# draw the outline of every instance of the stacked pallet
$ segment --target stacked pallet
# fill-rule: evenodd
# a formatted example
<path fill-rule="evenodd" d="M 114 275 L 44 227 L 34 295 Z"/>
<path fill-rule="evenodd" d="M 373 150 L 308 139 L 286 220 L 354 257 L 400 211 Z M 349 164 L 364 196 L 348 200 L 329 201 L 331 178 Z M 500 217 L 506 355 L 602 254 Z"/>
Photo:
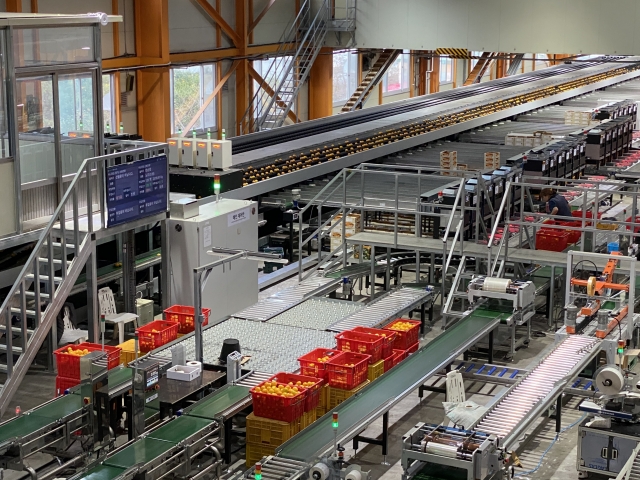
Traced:
<path fill-rule="evenodd" d="M 331 231 L 330 244 L 331 251 L 336 250 L 343 242 L 342 236 L 343 230 L 342 219 L 342 215 L 336 215 L 330 227 Z M 362 231 L 361 224 L 361 214 L 354 213 L 346 216 L 344 228 L 345 232 L 345 237 L 348 238 L 355 234 Z"/>
<path fill-rule="evenodd" d="M 440 151 L 440 168 L 444 170 L 441 174 L 446 176 L 452 174 L 451 171 L 458 169 L 457 156 L 457 151 Z"/>
<path fill-rule="evenodd" d="M 500 169 L 500 152 L 484 152 L 484 168 Z"/>

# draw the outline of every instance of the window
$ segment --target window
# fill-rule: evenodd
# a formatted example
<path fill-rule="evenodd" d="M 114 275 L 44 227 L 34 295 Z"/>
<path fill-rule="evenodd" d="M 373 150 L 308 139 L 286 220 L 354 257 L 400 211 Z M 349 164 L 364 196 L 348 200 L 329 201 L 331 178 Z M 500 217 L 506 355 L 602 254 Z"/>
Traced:
<path fill-rule="evenodd" d="M 256 72 L 274 91 L 279 87 L 284 75 L 288 72 L 288 67 L 293 60 L 293 56 L 279 56 L 281 57 L 270 58 L 262 60 L 257 60 L 253 61 L 253 67 Z M 265 110 L 271 101 L 271 94 L 262 88 L 258 82 L 254 80 L 253 84 L 254 92 L 258 92 L 257 101 L 252 104 L 254 118 L 258 118 L 265 114 Z M 295 98 L 291 110 L 295 112 Z M 280 102 L 278 105 L 282 105 Z"/>
<path fill-rule="evenodd" d="M 471 70 L 473 69 L 479 60 L 479 57 L 481 57 L 483 53 L 482 51 L 472 51 L 471 54 L 472 57 L 478 57 L 476 58 L 472 58 L 471 61 Z"/>
<path fill-rule="evenodd" d="M 409 91 L 410 83 L 410 67 L 411 57 L 408 50 L 404 50 L 402 54 L 400 54 L 394 62 L 388 69 L 383 78 L 383 94 L 393 95 Z"/>
<path fill-rule="evenodd" d="M 454 59 L 448 57 L 440 57 L 440 70 L 439 74 L 440 78 L 440 84 L 445 84 L 453 82 L 453 63 Z"/>
<path fill-rule="evenodd" d="M 118 133 L 118 130 L 115 125 L 116 121 L 115 109 L 118 94 L 114 88 L 113 75 L 109 74 L 102 75 L 102 95 L 103 127 L 105 133 Z"/>
<path fill-rule="evenodd" d="M 536 54 L 535 57 L 537 61 L 536 63 L 541 63 L 543 64 L 543 68 L 550 66 L 549 62 L 549 58 L 547 54 Z"/>
<path fill-rule="evenodd" d="M 345 103 L 351 97 L 358 85 L 358 53 L 346 51 L 333 54 L 333 103 L 337 106 Z"/>
<path fill-rule="evenodd" d="M 174 133 L 183 132 L 185 128 L 204 104 L 215 88 L 215 64 L 210 64 L 171 69 L 171 81 L 172 125 Z M 208 104 L 204 111 L 196 121 L 192 128 L 202 133 L 207 129 L 216 129 L 216 107 L 214 98 Z"/>

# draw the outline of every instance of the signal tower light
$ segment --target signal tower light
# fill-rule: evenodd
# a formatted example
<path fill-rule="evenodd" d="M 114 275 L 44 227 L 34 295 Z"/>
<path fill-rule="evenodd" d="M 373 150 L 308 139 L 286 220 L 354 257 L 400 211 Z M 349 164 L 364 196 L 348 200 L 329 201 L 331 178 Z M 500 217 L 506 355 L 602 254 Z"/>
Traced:
<path fill-rule="evenodd" d="M 254 476 L 255 480 L 262 480 L 262 464 L 259 462 L 255 464 L 255 471 Z"/>
<path fill-rule="evenodd" d="M 335 429 L 337 429 L 339 424 L 338 421 L 338 412 L 333 412 L 332 417 L 332 427 Z"/>
<path fill-rule="evenodd" d="M 220 189 L 220 176 L 219 174 L 215 174 L 214 177 L 214 192 L 216 196 L 216 201 L 220 200 L 219 199 Z"/>
<path fill-rule="evenodd" d="M 626 344 L 627 343 L 623 340 L 619 340 L 618 343 L 617 352 L 619 355 L 623 355 Z"/>

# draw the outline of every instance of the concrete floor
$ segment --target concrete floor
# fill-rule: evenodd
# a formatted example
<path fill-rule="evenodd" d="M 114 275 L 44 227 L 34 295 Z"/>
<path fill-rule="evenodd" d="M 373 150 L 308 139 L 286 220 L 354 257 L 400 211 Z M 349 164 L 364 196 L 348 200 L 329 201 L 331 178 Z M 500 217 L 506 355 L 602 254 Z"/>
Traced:
<path fill-rule="evenodd" d="M 443 402 L 445 395 L 426 392 L 421 402 L 416 392 L 407 397 L 391 410 L 389 421 L 389 453 L 386 459 L 389 465 L 382 465 L 381 447 L 361 445 L 357 453 L 350 442 L 345 451 L 347 458 L 371 471 L 371 479 L 399 479 L 403 471 L 400 464 L 401 450 L 401 437 L 418 422 L 439 423 L 444 420 Z M 576 470 L 577 426 L 562 434 L 543 460 L 539 469 L 532 474 L 522 474 L 516 478 L 542 480 L 566 480 L 579 477 Z M 24 411 L 34 407 L 53 397 L 55 386 L 55 377 L 41 366 L 31 369 L 2 420 L 12 417 L 16 404 Z M 524 467 L 515 473 L 526 472 L 537 466 L 541 456 L 553 440 L 555 433 L 555 419 L 542 418 L 519 454 Z M 493 363 L 525 368 L 553 341 L 553 335 L 546 331 L 546 321 L 542 320 L 533 325 L 533 331 L 546 332 L 546 336 L 533 339 L 528 348 L 520 348 L 512 362 L 497 356 Z M 483 394 L 486 385 L 479 382 L 466 382 L 467 397 L 479 404 L 485 404 L 493 398 Z M 573 399 L 563 409 L 563 428 L 582 418 L 577 409 L 577 400 Z M 382 433 L 382 422 L 380 418 L 361 434 L 370 437 L 376 437 Z M 435 321 L 435 326 L 420 343 L 428 343 L 441 332 L 439 324 Z M 4 479 L 27 478 L 21 473 L 4 471 Z M 244 470 L 244 463 L 239 456 L 229 471 Z M 51 459 L 44 455 L 34 457 L 31 461 L 36 466 Z M 39 357 L 39 365 L 46 365 L 42 353 Z M 593 475 L 589 478 L 604 479 L 609 477 Z M 276 289 L 269 289 L 271 294 Z"/>

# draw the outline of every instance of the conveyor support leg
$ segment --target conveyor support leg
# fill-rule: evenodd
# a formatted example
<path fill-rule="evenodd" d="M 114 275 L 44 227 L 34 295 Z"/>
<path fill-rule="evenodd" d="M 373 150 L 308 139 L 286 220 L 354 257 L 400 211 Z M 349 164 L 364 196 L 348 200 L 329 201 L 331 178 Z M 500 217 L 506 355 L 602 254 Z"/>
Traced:
<path fill-rule="evenodd" d="M 382 447 L 382 454 L 385 458 L 384 464 L 386 464 L 386 456 L 388 452 L 388 418 L 389 412 L 383 413 L 383 429 L 382 433 L 381 438 L 375 438 L 366 437 L 358 435 L 353 438 L 353 448 L 357 451 L 359 447 L 359 442 L 362 442 L 375 445 L 378 445 Z"/>

